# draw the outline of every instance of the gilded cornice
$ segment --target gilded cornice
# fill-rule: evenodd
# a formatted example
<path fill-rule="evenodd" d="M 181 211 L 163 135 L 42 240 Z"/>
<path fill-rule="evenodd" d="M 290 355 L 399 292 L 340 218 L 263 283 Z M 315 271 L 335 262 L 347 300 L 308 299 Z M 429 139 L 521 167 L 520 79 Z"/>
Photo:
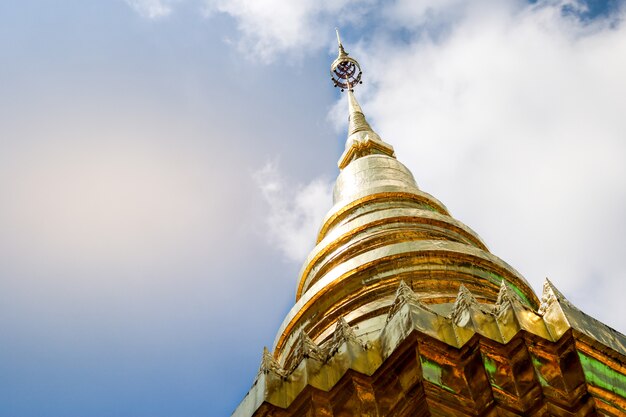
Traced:
<path fill-rule="evenodd" d="M 598 322 L 572 305 L 550 282 L 546 280 L 540 309 L 534 310 L 525 305 L 507 285 L 503 284 L 497 302 L 491 305 L 479 303 L 467 289 L 462 287 L 449 315 L 443 315 L 433 311 L 402 281 L 398 286 L 394 302 L 390 306 L 384 326 L 375 339 L 366 342 L 359 339 L 344 319 L 339 319 L 330 339 L 318 346 L 305 336 L 299 336 L 298 350 L 287 369 L 281 367 L 264 352 L 261 368 L 251 389 L 232 416 L 249 417 L 265 402 L 285 410 L 308 385 L 323 391 L 330 391 L 350 369 L 368 377 L 374 375 L 409 337 L 425 338 L 425 343 L 442 343 L 455 351 L 460 350 L 476 338 L 493 341 L 502 346 L 513 343 L 520 333 L 530 335 L 529 351 L 540 383 L 551 386 L 549 363 L 543 363 L 542 343 L 558 343 L 572 331 L 578 359 L 591 393 L 609 404 L 612 411 L 626 405 L 626 336 Z M 430 369 L 423 366 L 423 380 L 436 383 L 446 382 L 434 380 Z M 484 360 L 486 371 L 491 373 L 492 359 L 486 349 Z M 490 379 L 492 385 L 497 378 L 495 374 Z M 610 385 L 607 390 L 606 378 L 610 378 Z"/>
<path fill-rule="evenodd" d="M 538 301 L 530 286 L 522 276 L 508 264 L 492 254 L 468 245 L 454 242 L 437 240 L 418 240 L 391 244 L 370 250 L 341 263 L 329 271 L 309 288 L 295 304 L 288 314 L 279 330 L 274 349 L 278 352 L 283 352 L 285 345 L 293 331 L 301 326 L 306 326 L 314 319 L 319 321 L 340 313 L 341 306 L 348 300 L 353 300 L 355 306 L 364 304 L 371 299 L 393 291 L 404 271 L 411 271 L 413 285 L 420 286 L 421 294 L 435 297 L 439 294 L 450 293 L 452 285 L 456 289 L 461 281 L 479 291 L 484 301 L 495 300 L 502 280 L 509 281 L 530 306 L 538 306 Z M 452 301 L 445 298 L 434 302 L 447 302 Z"/>

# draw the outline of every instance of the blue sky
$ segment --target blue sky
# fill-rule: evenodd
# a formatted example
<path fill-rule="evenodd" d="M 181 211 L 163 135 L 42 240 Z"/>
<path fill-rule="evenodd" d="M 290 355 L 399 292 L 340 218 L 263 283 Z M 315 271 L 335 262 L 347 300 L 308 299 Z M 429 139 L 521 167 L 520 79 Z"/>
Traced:
<path fill-rule="evenodd" d="M 334 56 L 334 27 L 341 26 L 346 48 L 364 67 L 365 83 L 357 94 L 373 126 L 414 174 L 420 187 L 443 201 L 455 217 L 476 230 L 494 252 L 523 273 L 538 292 L 546 275 L 580 308 L 623 332 L 626 328 L 623 304 L 626 218 L 626 119 L 626 34 L 623 2 L 523 1 L 349 1 L 205 0 L 17 1 L 0 2 L 0 308 L 0 416 L 229 416 L 252 383 L 264 345 L 271 347 L 277 328 L 292 304 L 300 265 L 313 245 L 316 228 L 330 205 L 330 192 L 345 138 L 346 104 L 329 82 L 328 67 Z"/>

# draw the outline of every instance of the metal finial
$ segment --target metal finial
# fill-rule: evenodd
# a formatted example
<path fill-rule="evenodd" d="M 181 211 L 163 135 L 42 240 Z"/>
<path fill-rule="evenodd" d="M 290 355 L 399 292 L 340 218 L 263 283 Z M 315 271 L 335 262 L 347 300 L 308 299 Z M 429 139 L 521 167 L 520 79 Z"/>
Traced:
<path fill-rule="evenodd" d="M 362 72 L 359 64 L 355 59 L 351 58 L 342 45 L 338 29 L 336 29 L 339 53 L 337 57 L 331 66 L 331 78 L 335 87 L 340 87 L 342 92 L 346 89 L 353 91 L 354 86 L 361 83 Z"/>

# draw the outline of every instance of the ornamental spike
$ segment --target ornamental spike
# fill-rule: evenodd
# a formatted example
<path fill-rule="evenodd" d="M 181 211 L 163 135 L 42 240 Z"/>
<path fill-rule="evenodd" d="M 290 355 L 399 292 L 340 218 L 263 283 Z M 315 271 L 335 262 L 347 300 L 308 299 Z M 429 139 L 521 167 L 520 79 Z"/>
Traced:
<path fill-rule="evenodd" d="M 450 316 L 457 325 L 464 326 L 469 322 L 471 313 L 470 310 L 474 307 L 478 308 L 478 302 L 474 296 L 465 286 L 461 284 L 459 288 L 458 294 L 453 306 Z"/>
<path fill-rule="evenodd" d="M 269 351 L 267 347 L 264 347 L 259 372 L 265 374 L 273 373 L 277 375 L 284 376 L 284 371 L 278 362 Z"/>

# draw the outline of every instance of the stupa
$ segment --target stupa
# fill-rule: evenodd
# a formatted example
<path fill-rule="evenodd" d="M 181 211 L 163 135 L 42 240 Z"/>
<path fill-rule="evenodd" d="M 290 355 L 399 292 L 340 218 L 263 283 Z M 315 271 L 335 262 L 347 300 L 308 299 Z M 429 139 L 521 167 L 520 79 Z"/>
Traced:
<path fill-rule="evenodd" d="M 280 327 L 271 353 L 265 348 L 257 378 L 233 416 L 242 417 L 451 416 L 626 416 L 626 337 L 574 307 L 548 279 L 539 298 L 521 274 L 492 253 L 472 229 L 453 218 L 442 203 L 419 188 L 411 172 L 397 159 L 393 148 L 372 129 L 353 93 L 362 76 L 360 64 L 347 54 L 338 36 L 339 57 L 331 65 L 332 83 L 346 93 L 349 109 L 349 127 L 345 151 L 339 160 L 340 173 L 334 187 L 334 204 L 322 222 L 316 245 L 304 263 L 298 282 L 295 304 Z"/>

